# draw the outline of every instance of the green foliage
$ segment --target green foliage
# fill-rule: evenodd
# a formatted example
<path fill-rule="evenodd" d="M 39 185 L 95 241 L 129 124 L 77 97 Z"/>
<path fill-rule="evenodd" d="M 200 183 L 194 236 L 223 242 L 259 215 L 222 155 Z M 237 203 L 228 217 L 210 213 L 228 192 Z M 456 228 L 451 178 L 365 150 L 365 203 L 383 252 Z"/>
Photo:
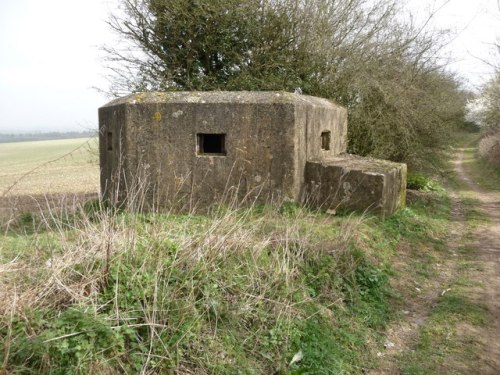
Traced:
<path fill-rule="evenodd" d="M 443 191 L 442 187 L 438 184 L 427 177 L 421 174 L 415 173 L 410 173 L 407 177 L 407 188 L 409 189 L 425 191 L 429 192 L 433 191 L 437 192 L 438 191 Z"/>
<path fill-rule="evenodd" d="M 12 373 L 88 374 L 88 366 L 96 366 L 99 361 L 110 361 L 114 357 L 123 354 L 124 346 L 124 341 L 122 333 L 113 328 L 105 316 L 87 312 L 77 307 L 71 307 L 58 313 L 54 311 L 33 311 L 23 318 L 16 318 L 11 322 L 13 339 L 10 344 L 10 361 L 22 365 L 12 369 Z M 5 338 L 5 330 L 0 334 Z M 0 361 L 4 359 L 0 354 Z"/>
<path fill-rule="evenodd" d="M 19 215 L 19 223 L 24 226 L 33 226 L 35 222 L 35 215 L 31 212 L 24 212 Z"/>
<path fill-rule="evenodd" d="M 43 225 L 43 221 L 39 214 L 31 212 L 22 212 L 18 215 L 17 220 L 13 221 L 10 227 L 12 235 L 14 232 L 26 234 L 30 234 L 40 230 Z"/>
<path fill-rule="evenodd" d="M 289 201 L 285 202 L 280 206 L 279 211 L 280 214 L 293 217 L 299 214 L 305 210 L 305 208 L 296 202 L 287 202 Z"/>
<path fill-rule="evenodd" d="M 309 374 L 338 374 L 343 373 L 356 374 L 360 374 L 361 370 L 357 363 L 361 362 L 362 353 L 359 349 L 363 347 L 365 343 L 365 339 L 362 334 L 355 325 L 338 325 L 332 324 L 327 317 L 317 314 L 299 325 L 300 329 L 294 347 L 303 352 L 303 360 L 296 364 L 292 365 L 288 375 Z M 349 320 L 344 315 L 343 319 Z"/>
<path fill-rule="evenodd" d="M 93 216 L 95 215 L 103 209 L 104 202 L 103 202 L 99 199 L 93 199 L 85 202 L 83 206 L 83 211 L 89 216 Z"/>
<path fill-rule="evenodd" d="M 306 273 L 309 287 L 309 295 L 328 306 L 328 301 L 338 298 L 344 300 L 348 309 L 341 308 L 336 304 L 328 308 L 329 314 L 317 305 L 309 305 L 311 317 L 296 326 L 295 338 L 293 347 L 295 351 L 301 351 L 303 355 L 303 360 L 293 365 L 287 374 L 328 374 L 349 373 L 354 374 L 361 373 L 361 364 L 364 360 L 363 348 L 366 344 L 365 338 L 373 335 L 372 329 L 380 329 L 389 321 L 391 316 L 389 303 L 390 293 L 387 273 L 369 263 L 361 251 L 354 251 L 345 255 L 345 258 L 337 261 L 327 256 L 317 259 L 315 264 L 310 264 Z M 355 266 L 354 271 L 348 272 L 345 267 Z M 330 315 L 337 318 L 332 322 Z M 338 278 L 342 273 L 344 277 Z"/>
<path fill-rule="evenodd" d="M 364 262 L 356 267 L 355 277 L 356 283 L 359 288 L 359 294 L 365 299 L 383 301 L 385 296 L 384 293 L 387 289 L 388 285 L 388 278 L 385 273 L 373 265 Z"/>

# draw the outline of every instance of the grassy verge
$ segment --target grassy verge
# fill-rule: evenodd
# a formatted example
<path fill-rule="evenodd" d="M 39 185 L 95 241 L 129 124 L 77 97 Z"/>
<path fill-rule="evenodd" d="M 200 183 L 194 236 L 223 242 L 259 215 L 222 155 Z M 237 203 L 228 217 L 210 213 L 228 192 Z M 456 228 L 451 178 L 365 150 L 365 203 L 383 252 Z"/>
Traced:
<path fill-rule="evenodd" d="M 222 208 L 209 215 L 131 214 L 88 205 L 72 215 L 31 215 L 29 220 L 22 218 L 0 238 L 0 336 L 5 348 L 0 353 L 0 367 L 7 373 L 50 373 L 54 374 L 119 373 L 274 374 L 361 374 L 376 363 L 375 350 L 382 345 L 386 326 L 404 304 L 405 296 L 415 290 L 414 285 L 436 273 L 435 259 L 443 251 L 450 213 L 449 199 L 443 194 L 432 194 L 384 221 L 374 217 L 357 215 L 334 217 L 308 211 L 293 205 L 239 209 Z"/>

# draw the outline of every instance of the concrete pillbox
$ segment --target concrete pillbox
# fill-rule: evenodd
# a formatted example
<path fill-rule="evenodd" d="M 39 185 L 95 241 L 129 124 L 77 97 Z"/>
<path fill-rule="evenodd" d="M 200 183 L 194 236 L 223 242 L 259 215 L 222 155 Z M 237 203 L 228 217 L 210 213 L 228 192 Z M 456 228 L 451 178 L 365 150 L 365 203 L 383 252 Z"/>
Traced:
<path fill-rule="evenodd" d="M 317 175 L 307 164 L 318 163 L 323 165 L 337 156 L 345 154 L 347 141 L 347 110 L 330 100 L 284 92 L 215 92 L 157 92 L 133 94 L 113 101 L 99 109 L 101 189 L 104 198 L 116 204 L 129 204 L 141 193 L 141 207 L 178 207 L 191 209 L 208 207 L 215 203 L 227 201 L 230 197 L 239 201 L 264 203 L 284 199 L 303 202 L 311 192 L 308 180 Z M 340 183 L 325 176 L 333 174 L 327 172 L 321 182 L 330 186 Z M 318 207 L 329 208 L 324 205 L 336 202 L 316 198 Z M 384 208 L 384 215 L 397 209 L 403 202 Z M 393 184 L 400 191 L 401 180 Z"/>

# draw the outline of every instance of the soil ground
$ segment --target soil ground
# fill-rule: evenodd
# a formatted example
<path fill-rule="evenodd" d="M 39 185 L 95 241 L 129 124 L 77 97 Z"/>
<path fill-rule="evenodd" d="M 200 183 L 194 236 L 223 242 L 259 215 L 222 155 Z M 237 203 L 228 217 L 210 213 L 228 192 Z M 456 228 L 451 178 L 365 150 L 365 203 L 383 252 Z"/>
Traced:
<path fill-rule="evenodd" d="M 376 369 L 368 370 L 369 374 L 403 375 L 398 363 L 404 353 L 415 350 L 415 345 L 419 332 L 426 324 L 439 299 L 456 276 L 460 266 L 457 260 L 457 253 L 464 244 L 474 249 L 473 259 L 469 261 L 470 270 L 467 274 L 471 286 L 467 292 L 475 303 L 486 306 L 488 313 L 488 321 L 486 325 L 480 326 L 462 323 L 457 328 L 457 337 L 473 337 L 478 346 L 477 354 L 478 360 L 473 363 L 467 363 L 466 357 L 446 361 L 439 374 L 469 374 L 496 375 L 500 374 L 500 194 L 483 188 L 471 178 L 464 167 L 464 149 L 460 149 L 454 162 L 454 169 L 463 189 L 452 193 L 452 216 L 453 228 L 448 239 L 448 251 L 449 259 L 438 265 L 439 275 L 424 286 L 419 286 L 419 293 L 416 298 L 409 300 L 399 320 L 388 329 L 385 350 L 379 354 L 381 360 Z M 486 219 L 476 226 L 470 227 L 466 219 L 464 204 L 462 200 L 465 195 L 475 201 L 474 209 L 481 213 Z"/>

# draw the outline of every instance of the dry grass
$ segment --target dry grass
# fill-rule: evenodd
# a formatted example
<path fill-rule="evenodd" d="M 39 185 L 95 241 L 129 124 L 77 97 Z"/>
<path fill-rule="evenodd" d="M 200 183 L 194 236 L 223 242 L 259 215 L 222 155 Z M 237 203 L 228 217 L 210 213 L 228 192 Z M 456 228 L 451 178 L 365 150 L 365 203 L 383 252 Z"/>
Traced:
<path fill-rule="evenodd" d="M 349 245 L 364 216 L 338 219 L 313 213 L 290 203 L 257 207 L 239 204 L 236 195 L 227 194 L 226 201 L 205 215 L 158 212 L 141 214 L 147 189 L 144 183 L 129 184 L 136 190 L 128 193 L 127 212 L 106 208 L 96 200 L 86 205 L 75 200 L 70 204 L 51 204 L 47 201 L 35 212 L 9 221 L 0 245 L 0 332 L 4 331 L 5 345 L 4 370 L 19 366 L 18 360 L 25 337 L 36 337 L 56 353 L 74 337 L 79 337 L 84 331 L 71 325 L 95 319 L 108 330 L 134 332 L 135 337 L 111 335 L 106 345 L 114 353 L 112 369 L 126 372 L 153 373 L 155 368 L 172 369 L 174 373 L 217 373 L 218 366 L 252 369 L 263 374 L 286 368 L 295 338 L 301 335 L 300 328 L 309 316 L 331 316 L 334 308 L 343 305 L 343 293 L 334 280 L 350 279 L 360 260 L 349 256 Z M 83 315 L 51 328 L 54 336 L 44 337 L 51 329 L 41 329 L 31 314 L 44 311 L 54 315 L 51 320 L 70 313 L 74 307 L 84 311 Z M 76 358 L 73 362 L 86 369 L 109 367 L 109 360 L 100 356 L 109 350 L 102 348 L 95 353 L 90 349 L 84 354 L 96 357 L 82 364 Z M 41 371 L 48 371 L 51 365 L 44 350 L 34 366 Z M 321 277 L 328 279 L 321 283 L 316 281 L 315 263 L 326 268 Z M 206 349 L 207 341 L 219 352 L 215 358 L 209 358 Z M 27 321 L 27 327 L 21 334 L 13 321 Z M 130 340 L 132 354 L 119 351 Z M 326 300 L 318 311 L 307 307 Z M 254 351 L 254 346 L 267 353 L 263 357 Z M 316 286 L 308 287 L 303 283 L 306 277 Z M 225 342 L 232 336 L 239 344 Z M 312 297 L 310 288 L 318 288 Z M 31 355 L 22 361 L 32 362 Z"/>
<path fill-rule="evenodd" d="M 175 245 L 176 251 L 174 263 L 168 268 L 185 269 L 199 263 L 215 266 L 223 263 L 229 258 L 245 253 L 252 262 L 264 255 L 268 256 L 270 249 L 280 249 L 278 258 L 272 257 L 275 263 L 271 268 L 277 272 L 272 277 L 283 278 L 288 285 L 295 274 L 294 268 L 296 263 L 301 261 L 305 251 L 323 251 L 326 246 L 331 254 L 346 250 L 345 244 L 351 241 L 356 228 L 363 221 L 363 215 L 341 220 L 320 217 L 301 209 L 290 216 L 280 214 L 275 207 L 267 207 L 264 213 L 257 214 L 254 207 L 240 208 L 222 207 L 213 211 L 210 216 L 200 216 L 193 213 L 186 214 L 156 213 L 145 215 L 123 213 L 100 206 L 97 211 L 86 209 L 82 202 L 74 202 L 64 208 L 55 210 L 49 206 L 42 206 L 39 211 L 28 216 L 29 223 L 15 223 L 34 233 L 26 239 L 21 252 L 13 254 L 8 241 L 0 245 L 0 300 L 5 301 L 0 308 L 1 314 L 5 314 L 13 307 L 27 309 L 85 303 L 95 303 L 92 298 L 107 277 L 111 258 L 114 262 L 141 255 L 146 263 L 149 257 L 159 256 L 156 247 Z M 322 226 L 326 224 L 341 225 L 341 230 L 334 230 L 335 243 L 323 242 L 314 229 L 317 224 Z M 27 244 L 30 251 L 24 251 Z M 96 262 L 102 265 L 96 268 Z M 26 275 L 37 275 L 32 278 Z"/>
<path fill-rule="evenodd" d="M 306 211 L 298 211 L 291 215 L 282 215 L 274 207 L 259 213 L 253 208 L 219 208 L 210 216 L 159 214 L 126 214 L 103 208 L 93 212 L 80 207 L 70 220 L 59 212 L 43 210 L 33 220 L 34 234 L 26 239 L 19 252 L 13 251 L 14 238 L 1 244 L 0 281 L 0 316 L 7 327 L 13 316 L 29 320 L 28 311 L 63 310 L 70 306 L 81 306 L 87 311 L 102 312 L 111 326 L 148 331 L 141 373 L 153 373 L 153 363 L 177 369 L 174 373 L 213 373 L 212 362 L 221 362 L 221 358 L 207 362 L 204 343 L 208 339 L 218 341 L 217 333 L 229 318 L 239 335 L 252 329 L 257 340 L 271 329 L 292 326 L 292 321 L 303 314 L 301 306 L 313 301 L 298 281 L 301 276 L 305 259 L 318 259 L 326 254 L 336 257 L 347 250 L 346 243 L 351 238 L 339 226 L 352 231 L 359 223 L 360 218 L 333 223 L 332 219 L 310 214 Z M 252 364 L 264 372 L 272 371 L 275 359 L 285 364 L 292 344 L 289 337 L 279 342 L 283 347 L 281 353 L 271 355 L 274 361 Z M 179 336 L 174 347 L 190 348 L 189 357 L 179 357 L 164 340 L 173 336 Z M 234 362 L 234 353 L 221 345 L 221 355 Z M 341 295 L 331 296 L 330 308 L 342 302 Z M 119 357 L 119 367 L 127 368 L 129 359 Z M 332 225 L 332 231 L 325 233 L 325 224 Z M 53 343 L 67 338 L 62 334 Z M 354 264 L 345 269 L 356 269 Z M 176 362 L 174 367 L 166 364 Z"/>
<path fill-rule="evenodd" d="M 274 202 L 266 206 L 240 205 L 235 188 L 225 196 L 225 201 L 204 215 L 163 212 L 141 213 L 148 190 L 144 180 L 129 184 L 127 212 L 106 207 L 96 200 L 85 203 L 62 193 L 62 201 L 52 202 L 45 197 L 37 200 L 37 209 L 27 214 L 14 216 L 7 224 L 0 241 L 0 334 L 5 348 L 0 355 L 0 372 L 63 373 L 159 373 L 186 374 L 283 373 L 304 368 L 313 373 L 360 373 L 360 362 L 369 363 L 370 357 L 363 340 L 375 341 L 380 328 L 389 317 L 385 271 L 378 266 L 380 259 L 389 258 L 394 251 L 393 230 L 376 220 L 368 227 L 364 215 L 337 217 L 312 212 L 289 202 Z M 299 350 L 305 358 L 293 365 L 289 362 Z M 402 223 L 414 218 L 402 215 Z M 381 247 L 373 248 L 375 238 Z"/>

